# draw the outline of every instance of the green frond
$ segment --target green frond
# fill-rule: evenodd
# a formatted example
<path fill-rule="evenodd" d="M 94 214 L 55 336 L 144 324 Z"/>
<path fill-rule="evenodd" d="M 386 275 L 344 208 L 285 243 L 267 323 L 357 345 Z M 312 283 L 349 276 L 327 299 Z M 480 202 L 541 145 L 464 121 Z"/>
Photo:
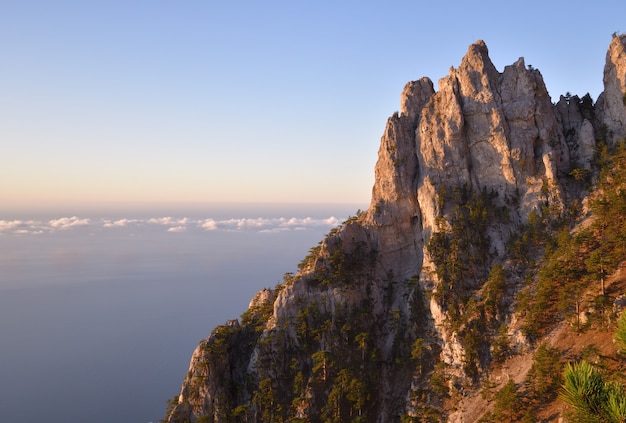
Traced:
<path fill-rule="evenodd" d="M 590 364 L 585 361 L 572 364 L 567 364 L 564 373 L 564 382 L 560 393 L 560 397 L 571 406 L 579 415 L 581 420 L 591 422 L 596 421 L 601 422 L 602 420 L 596 416 L 601 416 L 604 406 L 607 402 L 607 394 L 601 373 Z"/>

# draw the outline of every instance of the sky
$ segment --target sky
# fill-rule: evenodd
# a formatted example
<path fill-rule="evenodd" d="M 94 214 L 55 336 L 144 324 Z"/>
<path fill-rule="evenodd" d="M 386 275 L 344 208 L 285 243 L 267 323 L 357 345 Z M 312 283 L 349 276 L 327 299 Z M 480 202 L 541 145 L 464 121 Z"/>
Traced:
<path fill-rule="evenodd" d="M 542 74 L 553 101 L 566 92 L 583 96 L 588 91 L 595 100 L 602 89 L 602 69 L 612 33 L 626 32 L 626 1 L 530 1 L 504 4 L 500 1 L 443 2 L 394 1 L 204 1 L 126 0 L 61 1 L 3 0 L 0 9 L 0 207 L 48 208 L 74 204 L 248 202 L 279 203 L 369 203 L 379 142 L 388 116 L 399 109 L 399 97 L 405 83 L 427 75 L 435 82 L 446 75 L 451 66 L 458 66 L 469 45 L 480 38 L 485 41 L 498 71 L 522 57 Z"/>

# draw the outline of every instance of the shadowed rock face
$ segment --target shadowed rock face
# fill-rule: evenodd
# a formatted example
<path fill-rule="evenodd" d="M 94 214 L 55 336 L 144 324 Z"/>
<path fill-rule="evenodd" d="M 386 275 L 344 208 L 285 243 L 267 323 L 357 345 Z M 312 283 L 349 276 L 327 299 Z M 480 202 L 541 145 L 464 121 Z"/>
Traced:
<path fill-rule="evenodd" d="M 626 36 L 616 36 L 610 44 L 604 76 L 605 89 L 595 106 L 589 97 L 563 97 L 553 105 L 539 71 L 525 67 L 523 57 L 499 73 L 489 58 L 487 46 L 482 40 L 471 45 L 460 66 L 438 81 L 438 91 L 428 77 L 407 83 L 401 95 L 400 112 L 389 118 L 381 140 L 370 208 L 331 232 L 301 265 L 301 271 L 276 289 L 259 292 L 240 321 L 217 328 L 195 351 L 176 406 L 167 422 L 273 421 L 279 417 L 314 422 L 330 418 L 380 422 L 400 421 L 400 415 L 414 416 L 419 403 L 410 392 L 431 392 L 434 364 L 441 360 L 461 383 L 487 370 L 491 334 L 486 332 L 468 368 L 469 348 L 459 338 L 464 329 L 452 326 L 454 309 L 464 306 L 457 297 L 475 295 L 482 288 L 492 264 L 508 262 L 507 242 L 511 233 L 528 219 L 529 213 L 548 204 L 555 210 L 563 210 L 569 202 L 587 194 L 567 176 L 575 168 L 590 169 L 596 141 L 600 133 L 608 134 L 606 141 L 615 142 L 626 135 Z M 452 282 L 436 269 L 438 256 L 428 245 L 433 237 L 458 228 L 459 208 L 480 202 L 484 217 L 468 215 L 469 222 L 481 222 L 464 229 L 470 235 L 461 254 L 471 263 Z M 517 331 L 510 334 L 521 349 L 526 341 Z M 497 318 L 511 319 L 511 307 Z M 425 347 L 417 351 L 415 342 L 421 338 Z M 463 419 L 462 408 L 453 417 Z"/>

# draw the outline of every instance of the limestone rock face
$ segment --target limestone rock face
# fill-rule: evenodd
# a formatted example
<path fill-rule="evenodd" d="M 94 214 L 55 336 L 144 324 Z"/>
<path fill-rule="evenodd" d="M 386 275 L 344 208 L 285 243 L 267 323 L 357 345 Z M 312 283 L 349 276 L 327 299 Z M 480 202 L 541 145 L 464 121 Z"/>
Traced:
<path fill-rule="evenodd" d="M 591 174 L 597 137 L 604 133 L 614 143 L 626 134 L 626 36 L 616 36 L 610 44 L 604 78 L 605 90 L 595 105 L 589 96 L 563 96 L 553 105 L 540 72 L 525 65 L 523 57 L 500 72 L 492 64 L 486 44 L 482 40 L 471 45 L 459 66 L 438 81 L 438 91 L 428 77 L 407 83 L 401 94 L 399 112 L 388 119 L 381 139 L 370 208 L 331 231 L 301 264 L 300 271 L 274 290 L 263 290 L 254 297 L 241 319 L 216 329 L 195 351 L 177 405 L 167 418 L 167 422 L 281 421 L 337 421 L 400 422 L 400 416 L 417 419 L 432 402 L 444 418 L 463 422 L 467 399 L 452 414 L 443 409 L 442 391 L 459 392 L 476 381 L 489 366 L 494 329 L 486 329 L 476 336 L 477 318 L 472 316 L 472 304 L 480 303 L 493 264 L 505 264 L 510 274 L 500 307 L 491 318 L 511 325 L 508 331 L 513 348 L 518 352 L 527 346 L 511 306 L 522 278 L 507 247 L 512 235 L 533 216 L 562 213 L 572 200 L 581 201 L 586 192 L 575 176 Z"/>
<path fill-rule="evenodd" d="M 183 420 L 189 415 L 196 416 L 200 415 L 211 416 L 218 422 L 221 411 L 230 405 L 228 389 L 234 384 L 243 384 L 245 373 L 242 369 L 237 369 L 235 358 L 226 353 L 226 344 L 241 342 L 239 321 L 234 320 L 215 330 L 213 334 L 201 342 L 192 354 L 189 370 L 178 398 L 178 405 L 174 413 L 169 416 L 171 421 Z"/>
<path fill-rule="evenodd" d="M 377 229 L 368 232 L 372 238 L 373 248 L 380 251 L 390 251 L 383 258 L 386 267 L 395 269 L 403 277 L 410 277 L 420 272 L 419 261 L 415 260 L 423 246 L 421 234 L 421 211 L 415 195 L 419 174 L 417 147 L 415 140 L 415 130 L 422 109 L 434 94 L 433 83 L 427 78 L 407 83 L 401 95 L 400 115 L 395 115 L 388 119 L 381 141 L 375 172 L 375 183 L 373 188 L 371 204 L 366 220 L 366 228 L 371 226 Z"/>
<path fill-rule="evenodd" d="M 582 166 L 590 171 L 590 166 L 596 146 L 593 122 L 594 120 L 594 109 L 591 97 L 587 94 L 581 99 L 577 96 L 561 96 L 558 103 L 556 104 L 556 108 L 561 120 L 565 137 L 570 154 L 571 164 L 574 168 Z"/>
<path fill-rule="evenodd" d="M 624 138 L 626 134 L 626 99 L 625 95 L 626 91 L 626 34 L 615 35 L 609 47 L 606 57 L 606 63 L 604 69 L 604 91 L 598 100 L 599 118 L 600 124 L 605 126 L 607 134 L 601 134 L 608 142 L 618 141 Z"/>
<path fill-rule="evenodd" d="M 274 300 L 274 293 L 269 289 L 263 289 L 256 294 L 252 299 L 249 304 L 248 309 L 252 309 L 261 307 L 265 304 L 269 302 Z"/>
<path fill-rule="evenodd" d="M 535 205 L 545 180 L 556 188 L 557 170 L 567 171 L 569 166 L 569 153 L 555 112 L 540 74 L 537 70 L 527 70 L 522 58 L 511 66 L 507 66 L 502 74 L 498 73 L 489 58 L 486 45 L 481 40 L 471 46 L 459 68 L 451 70 L 450 75 L 439 81 L 439 90 L 422 111 L 415 138 L 419 151 L 418 157 L 420 170 L 418 195 L 420 205 L 429 209 L 423 226 L 431 230 L 434 226 L 433 219 L 437 214 L 433 203 L 433 187 L 466 185 L 475 189 L 487 188 L 496 191 L 501 197 L 522 195 L 523 216 Z M 556 189 L 552 194 L 558 197 L 560 193 Z"/>

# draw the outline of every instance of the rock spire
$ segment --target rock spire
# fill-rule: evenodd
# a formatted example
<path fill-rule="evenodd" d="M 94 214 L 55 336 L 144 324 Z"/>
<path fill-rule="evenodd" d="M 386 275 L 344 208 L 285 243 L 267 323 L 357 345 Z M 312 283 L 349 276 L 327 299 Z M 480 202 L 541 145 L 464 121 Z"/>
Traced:
<path fill-rule="evenodd" d="M 565 213 L 589 193 L 571 174 L 592 173 L 596 142 L 616 143 L 626 136 L 626 35 L 615 36 L 609 46 L 604 73 L 605 90 L 595 105 L 589 96 L 563 96 L 553 105 L 540 72 L 525 65 L 523 57 L 499 72 L 491 61 L 484 41 L 473 42 L 459 65 L 438 81 L 437 90 L 427 77 L 407 83 L 400 97 L 400 111 L 388 119 L 381 139 L 370 208 L 335 229 L 300 263 L 300 271 L 274 290 L 265 290 L 257 294 L 240 320 L 219 327 L 196 348 L 176 406 L 168 412 L 166 422 L 295 421 L 339 421 L 398 422 L 433 414 L 450 421 L 474 421 L 467 398 L 453 412 L 445 407 L 449 391 L 471 398 L 462 390 L 479 382 L 489 368 L 499 324 L 507 323 L 511 351 L 522 351 L 529 346 L 512 307 L 514 296 L 524 283 L 523 266 L 509 247 L 513 235 L 540 218 L 547 220 Z M 497 304 L 488 303 L 488 282 L 497 266 L 508 274 Z"/>

